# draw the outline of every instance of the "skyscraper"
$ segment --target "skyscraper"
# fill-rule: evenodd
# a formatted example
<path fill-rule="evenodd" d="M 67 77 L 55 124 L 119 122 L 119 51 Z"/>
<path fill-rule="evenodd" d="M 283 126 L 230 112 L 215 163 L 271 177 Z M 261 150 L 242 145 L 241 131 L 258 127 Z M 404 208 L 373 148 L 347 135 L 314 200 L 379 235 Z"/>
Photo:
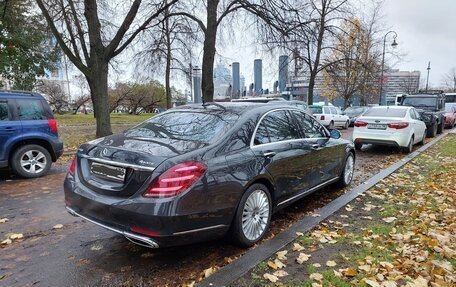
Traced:
<path fill-rule="evenodd" d="M 239 62 L 233 62 L 232 65 L 232 82 L 233 80 L 232 89 L 232 98 L 239 98 L 241 93 L 240 84 L 240 66 Z"/>
<path fill-rule="evenodd" d="M 260 59 L 255 59 L 254 62 L 254 87 L 255 95 L 261 95 L 262 93 L 262 60 Z"/>
<path fill-rule="evenodd" d="M 288 56 L 286 55 L 281 55 L 279 58 L 279 84 L 278 86 L 279 92 L 285 91 L 288 79 Z"/>

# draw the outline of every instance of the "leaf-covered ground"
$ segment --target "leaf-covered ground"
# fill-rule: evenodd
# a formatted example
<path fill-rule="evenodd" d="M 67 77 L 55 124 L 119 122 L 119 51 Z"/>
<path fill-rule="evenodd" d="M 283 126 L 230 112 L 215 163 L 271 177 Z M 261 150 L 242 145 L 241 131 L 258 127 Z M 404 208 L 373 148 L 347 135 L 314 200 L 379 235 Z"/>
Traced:
<path fill-rule="evenodd" d="M 322 223 L 309 233 L 299 235 L 297 240 L 267 260 L 261 263 L 249 273 L 235 281 L 231 286 L 369 286 L 373 287 L 382 286 L 388 287 L 399 286 L 456 286 L 456 135 L 449 134 L 435 146 L 381 182 Z"/>

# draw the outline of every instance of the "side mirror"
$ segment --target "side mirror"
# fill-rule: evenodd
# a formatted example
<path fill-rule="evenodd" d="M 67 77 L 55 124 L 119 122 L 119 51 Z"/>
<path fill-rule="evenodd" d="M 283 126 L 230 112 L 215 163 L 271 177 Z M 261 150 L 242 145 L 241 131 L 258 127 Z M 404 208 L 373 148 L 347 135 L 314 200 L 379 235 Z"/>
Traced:
<path fill-rule="evenodd" d="M 341 135 L 340 131 L 336 129 L 332 129 L 331 131 L 330 129 L 330 138 L 337 139 L 338 139 L 342 136 Z"/>

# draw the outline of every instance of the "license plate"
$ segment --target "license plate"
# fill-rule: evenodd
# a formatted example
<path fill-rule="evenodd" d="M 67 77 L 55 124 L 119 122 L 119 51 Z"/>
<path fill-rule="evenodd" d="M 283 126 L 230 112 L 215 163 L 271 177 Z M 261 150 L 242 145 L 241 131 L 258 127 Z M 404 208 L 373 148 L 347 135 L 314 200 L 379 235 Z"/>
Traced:
<path fill-rule="evenodd" d="M 386 124 L 368 124 L 367 127 L 369 129 L 374 129 L 385 130 L 387 126 Z"/>
<path fill-rule="evenodd" d="M 107 180 L 118 182 L 124 182 L 125 179 L 126 169 L 124 168 L 113 166 L 108 165 L 95 162 L 92 162 L 91 167 L 90 169 L 92 174 L 100 178 Z"/>

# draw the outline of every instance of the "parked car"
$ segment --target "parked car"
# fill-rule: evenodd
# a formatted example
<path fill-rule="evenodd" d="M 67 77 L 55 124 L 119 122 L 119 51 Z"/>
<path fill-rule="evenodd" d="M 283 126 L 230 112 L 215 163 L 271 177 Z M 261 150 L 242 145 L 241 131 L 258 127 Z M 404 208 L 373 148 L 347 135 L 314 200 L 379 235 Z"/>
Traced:
<path fill-rule="evenodd" d="M 52 163 L 56 161 L 63 153 L 63 144 L 58 135 L 58 128 L 50 107 L 44 98 L 39 94 L 31 92 L 19 91 L 0 90 L 0 168 L 9 167 L 17 174 L 23 177 L 28 178 L 40 177 L 46 174 L 50 168 Z"/>
<path fill-rule="evenodd" d="M 326 127 L 332 129 L 335 127 L 341 127 L 347 129 L 349 125 L 350 120 L 348 116 L 343 113 L 338 107 L 330 106 L 326 106 L 312 105 L 308 108 L 313 112 L 313 116 L 321 123 Z"/>
<path fill-rule="evenodd" d="M 123 133 L 99 139 L 81 145 L 64 182 L 65 202 L 67 210 L 73 215 L 82 217 L 96 224 L 120 234 L 138 244 L 153 248 L 191 243 L 215 238 L 229 233 L 240 246 L 250 246 L 262 239 L 267 231 L 273 213 L 326 185 L 337 183 L 343 186 L 349 185 L 352 179 L 355 156 L 354 147 L 351 141 L 340 139 L 340 132 L 336 130 L 329 131 L 311 116 L 302 110 L 285 105 L 242 103 L 205 103 L 178 107 L 156 116 Z"/>
<path fill-rule="evenodd" d="M 423 144 L 426 136 L 426 125 L 421 119 L 419 114 L 414 107 L 392 106 L 381 106 L 371 108 L 356 120 L 353 135 L 353 139 L 356 149 L 360 150 L 363 144 L 390 145 L 397 146 L 403 149 L 403 152 L 410 153 L 414 144 Z"/>
<path fill-rule="evenodd" d="M 349 126 L 354 126 L 354 123 L 359 116 L 369 109 L 369 107 L 365 106 L 354 106 L 350 107 L 347 107 L 344 111 L 344 112 L 349 118 Z"/>
<path fill-rule="evenodd" d="M 445 119 L 444 121 L 445 127 L 452 128 L 454 128 L 456 125 L 456 103 L 446 103 L 445 106 Z"/>
<path fill-rule="evenodd" d="M 403 95 L 401 105 L 404 106 L 408 106 L 415 107 L 418 111 L 426 125 L 428 134 L 426 135 L 429 137 L 434 137 L 438 134 L 442 133 L 444 129 L 444 117 L 445 112 L 444 108 L 445 104 L 445 94 L 441 91 L 421 91 L 417 94 L 407 95 Z"/>

